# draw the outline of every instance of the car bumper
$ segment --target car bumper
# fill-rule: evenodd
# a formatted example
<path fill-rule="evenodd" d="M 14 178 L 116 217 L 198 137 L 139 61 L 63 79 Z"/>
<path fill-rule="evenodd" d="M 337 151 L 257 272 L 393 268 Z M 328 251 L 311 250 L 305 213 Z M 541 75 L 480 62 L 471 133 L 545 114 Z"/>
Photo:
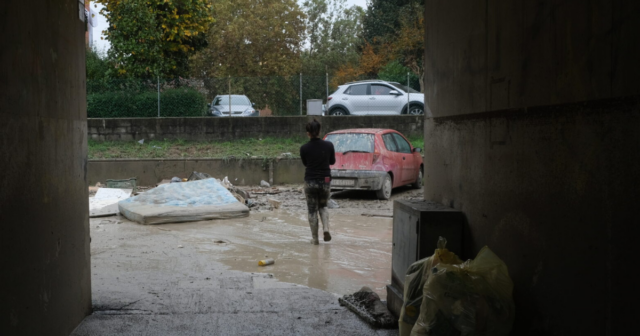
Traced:
<path fill-rule="evenodd" d="M 227 114 L 217 115 L 210 112 L 209 111 L 208 116 L 215 117 L 226 117 L 224 118 L 233 117 L 256 117 L 260 116 L 259 112 L 257 111 L 251 114 L 234 114 L 230 116 Z"/>
<path fill-rule="evenodd" d="M 378 190 L 382 188 L 382 184 L 387 173 L 383 171 L 357 170 L 331 170 L 332 181 L 331 185 L 331 189 L 338 190 Z"/>

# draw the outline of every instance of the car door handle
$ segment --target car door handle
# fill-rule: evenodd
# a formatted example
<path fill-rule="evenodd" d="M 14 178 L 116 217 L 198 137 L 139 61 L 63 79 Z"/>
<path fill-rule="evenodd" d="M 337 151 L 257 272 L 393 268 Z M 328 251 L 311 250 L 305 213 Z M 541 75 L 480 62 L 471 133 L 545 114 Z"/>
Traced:
<path fill-rule="evenodd" d="M 368 99 L 372 100 L 375 100 L 377 98 L 374 97 L 372 97 Z"/>
<path fill-rule="evenodd" d="M 348 98 L 344 97 L 346 98 L 342 98 L 342 100 L 348 100 Z"/>
<path fill-rule="evenodd" d="M 407 158 L 403 157 L 403 161 L 404 160 Z"/>

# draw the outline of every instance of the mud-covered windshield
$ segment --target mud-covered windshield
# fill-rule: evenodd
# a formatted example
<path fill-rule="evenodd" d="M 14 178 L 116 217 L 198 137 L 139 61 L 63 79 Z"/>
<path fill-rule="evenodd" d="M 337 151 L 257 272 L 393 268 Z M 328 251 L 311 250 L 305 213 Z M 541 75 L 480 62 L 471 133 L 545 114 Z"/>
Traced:
<path fill-rule="evenodd" d="M 342 153 L 349 152 L 360 152 L 373 153 L 374 149 L 374 134 L 352 133 L 346 133 L 344 134 L 330 134 L 326 137 L 326 141 L 332 142 L 334 146 L 336 152 Z"/>

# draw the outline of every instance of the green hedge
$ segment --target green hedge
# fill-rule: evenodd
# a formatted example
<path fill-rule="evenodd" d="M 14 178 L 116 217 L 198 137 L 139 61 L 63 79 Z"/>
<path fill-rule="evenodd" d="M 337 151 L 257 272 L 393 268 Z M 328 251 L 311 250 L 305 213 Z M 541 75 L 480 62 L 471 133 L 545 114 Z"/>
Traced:
<path fill-rule="evenodd" d="M 130 93 L 126 92 L 107 92 L 103 93 L 93 93 L 87 95 L 87 109 L 89 118 L 111 118 L 154 117 L 158 117 L 158 99 L 157 92 Z M 160 97 L 161 117 L 168 117 L 203 116 L 206 112 L 206 106 L 207 102 L 204 97 L 194 89 L 186 88 L 177 88 L 163 91 Z"/>

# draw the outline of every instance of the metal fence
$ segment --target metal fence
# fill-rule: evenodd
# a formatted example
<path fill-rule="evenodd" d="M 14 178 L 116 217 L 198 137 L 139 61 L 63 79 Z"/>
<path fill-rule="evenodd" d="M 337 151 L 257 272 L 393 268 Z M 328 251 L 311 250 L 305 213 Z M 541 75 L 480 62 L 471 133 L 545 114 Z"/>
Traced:
<path fill-rule="evenodd" d="M 215 96 L 232 95 L 244 95 L 253 103 L 260 116 L 279 115 L 277 116 L 307 115 L 307 100 L 321 101 L 323 107 L 327 102 L 327 98 L 341 85 L 354 79 L 331 77 L 327 74 L 319 76 L 300 74 L 294 76 L 205 78 L 149 79 L 111 79 L 87 81 L 87 106 L 89 118 L 160 117 L 199 116 L 210 115 L 213 110 L 209 105 L 214 103 Z M 385 97 L 374 97 L 374 86 L 370 85 L 367 90 L 368 96 L 353 97 L 351 101 L 369 104 L 371 113 L 384 112 Z M 387 98 L 386 105 L 390 101 L 398 102 L 402 97 Z M 371 80 L 371 78 L 362 77 L 357 80 Z"/>

